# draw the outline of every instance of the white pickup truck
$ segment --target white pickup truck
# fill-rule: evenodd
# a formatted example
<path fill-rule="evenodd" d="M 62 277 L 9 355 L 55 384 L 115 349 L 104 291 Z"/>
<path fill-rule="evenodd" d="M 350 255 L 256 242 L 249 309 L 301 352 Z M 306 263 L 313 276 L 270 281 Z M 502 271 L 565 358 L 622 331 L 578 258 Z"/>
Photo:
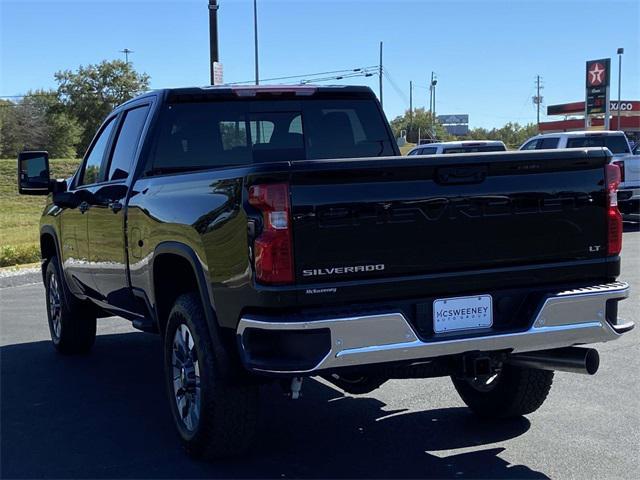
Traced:
<path fill-rule="evenodd" d="M 637 220 L 640 216 L 640 155 L 634 154 L 626 136 L 623 131 L 577 131 L 571 132 L 541 134 L 531 138 L 522 145 L 518 150 L 531 150 L 600 147 L 607 147 L 613 154 L 612 162 L 620 167 L 622 181 L 619 187 L 618 196 L 619 207 L 625 218 Z"/>
<path fill-rule="evenodd" d="M 501 141 L 485 140 L 474 140 L 472 141 L 455 141 L 431 143 L 418 145 L 410 150 L 407 155 L 411 156 L 416 155 L 435 155 L 461 153 L 495 152 L 500 151 L 507 151 L 505 144 Z"/>

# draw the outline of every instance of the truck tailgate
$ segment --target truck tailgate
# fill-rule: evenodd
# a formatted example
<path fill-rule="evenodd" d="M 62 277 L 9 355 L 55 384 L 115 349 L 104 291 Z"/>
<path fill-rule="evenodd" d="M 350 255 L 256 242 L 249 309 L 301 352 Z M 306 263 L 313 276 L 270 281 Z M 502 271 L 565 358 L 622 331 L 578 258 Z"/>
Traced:
<path fill-rule="evenodd" d="M 437 156 L 326 160 L 292 162 L 290 178 L 296 279 L 297 283 L 316 283 L 368 278 L 402 276 L 568 260 L 606 257 L 607 245 L 606 201 L 604 169 L 610 154 L 602 149 L 533 152 L 515 152 Z"/>

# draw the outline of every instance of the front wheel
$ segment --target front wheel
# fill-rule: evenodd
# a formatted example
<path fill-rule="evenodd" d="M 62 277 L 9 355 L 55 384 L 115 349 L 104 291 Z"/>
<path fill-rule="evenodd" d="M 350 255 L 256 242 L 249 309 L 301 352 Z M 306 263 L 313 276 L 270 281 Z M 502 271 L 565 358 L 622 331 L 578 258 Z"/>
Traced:
<path fill-rule="evenodd" d="M 46 300 L 48 322 L 53 345 L 59 352 L 67 354 L 82 353 L 88 352 L 94 344 L 96 335 L 96 316 L 79 300 L 74 297 L 66 288 L 63 276 L 59 268 L 57 258 L 55 256 L 48 261 L 45 276 Z"/>
<path fill-rule="evenodd" d="M 509 418 L 525 415 L 533 412 L 541 406 L 547 397 L 553 381 L 554 372 L 550 371 L 520 367 L 505 364 L 498 374 L 487 377 L 464 378 L 460 377 L 452 377 L 453 384 L 465 404 L 476 414 L 485 418 Z"/>
<path fill-rule="evenodd" d="M 168 394 L 174 421 L 187 452 L 193 455 L 214 458 L 240 454 L 250 446 L 256 428 L 258 391 L 257 386 L 238 382 L 232 384 L 223 370 L 225 362 L 215 356 L 222 350 L 214 346 L 219 340 L 214 332 L 209 332 L 199 296 L 195 292 L 178 297 L 169 316 L 164 339 L 165 375 Z"/>

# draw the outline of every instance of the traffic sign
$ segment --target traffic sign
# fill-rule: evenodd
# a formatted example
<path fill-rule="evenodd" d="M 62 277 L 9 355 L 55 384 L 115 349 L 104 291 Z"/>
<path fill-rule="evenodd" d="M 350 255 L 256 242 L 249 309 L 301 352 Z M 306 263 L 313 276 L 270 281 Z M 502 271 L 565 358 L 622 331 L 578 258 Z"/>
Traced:
<path fill-rule="evenodd" d="M 213 62 L 213 73 L 214 85 L 221 85 L 224 83 L 223 80 L 223 67 L 222 63 L 218 62 Z"/>

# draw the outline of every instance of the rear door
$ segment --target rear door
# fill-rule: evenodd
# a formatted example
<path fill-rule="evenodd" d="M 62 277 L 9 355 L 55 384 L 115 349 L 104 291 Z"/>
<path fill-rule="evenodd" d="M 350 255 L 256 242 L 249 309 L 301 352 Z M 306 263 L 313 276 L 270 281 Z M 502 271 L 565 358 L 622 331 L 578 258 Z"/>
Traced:
<path fill-rule="evenodd" d="M 116 137 L 107 157 L 103 180 L 94 190 L 88 214 L 89 259 L 93 267 L 93 279 L 100 300 L 119 309 L 134 312 L 134 304 L 127 277 L 127 259 L 125 229 L 125 206 L 129 188 L 128 180 L 133 168 L 142 133 L 150 108 L 149 104 L 137 106 L 125 111 L 121 114 L 117 127 Z"/>
<path fill-rule="evenodd" d="M 354 159 L 341 162 L 293 162 L 291 189 L 294 230 L 294 246 L 297 280 L 302 283 L 462 271 L 601 257 L 606 248 L 605 200 L 603 182 L 606 153 L 602 150 L 595 152 L 529 152 L 441 156 L 426 164 L 417 157 L 373 160 Z"/>

